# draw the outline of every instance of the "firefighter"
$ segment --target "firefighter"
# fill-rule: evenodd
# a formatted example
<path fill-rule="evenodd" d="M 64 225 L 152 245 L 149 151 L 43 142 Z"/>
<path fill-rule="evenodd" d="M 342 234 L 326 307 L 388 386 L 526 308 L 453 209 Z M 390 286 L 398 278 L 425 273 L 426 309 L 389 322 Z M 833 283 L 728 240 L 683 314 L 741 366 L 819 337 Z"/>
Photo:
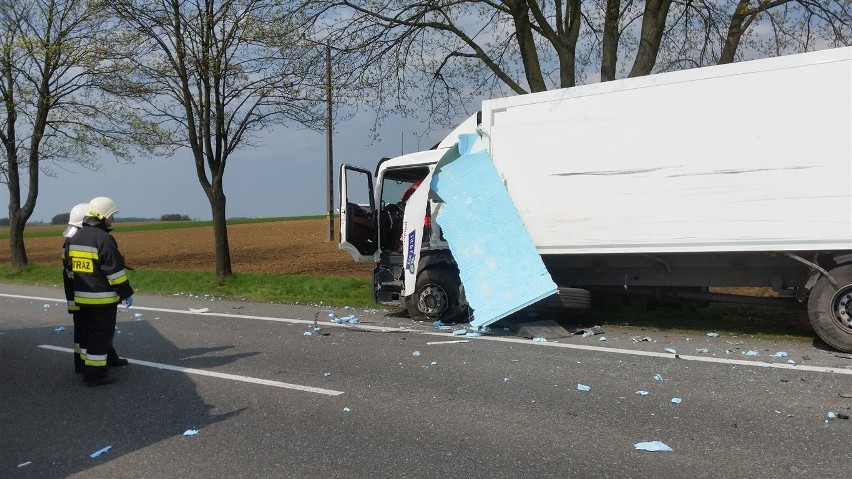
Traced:
<path fill-rule="evenodd" d="M 87 347 L 83 368 L 83 378 L 90 387 L 114 383 L 118 378 L 108 376 L 108 354 L 114 336 L 118 304 L 123 301 L 129 308 L 133 302 L 133 291 L 125 270 L 124 260 L 113 237 L 109 232 L 117 209 L 115 202 L 108 197 L 96 197 L 89 202 L 87 216 L 82 223 L 82 227 L 68 240 L 65 256 L 72 274 L 73 302 L 79 309 L 78 315 L 85 324 L 85 338 L 80 341 Z"/>
<path fill-rule="evenodd" d="M 66 261 L 66 253 L 68 245 L 71 239 L 80 228 L 88 213 L 88 203 L 82 203 L 73 207 L 70 211 L 68 225 L 63 234 L 65 240 L 62 251 L 63 265 L 63 281 L 68 311 L 72 316 L 73 320 L 74 356 L 74 369 L 76 373 L 82 373 L 86 355 L 86 324 L 79 312 L 80 308 L 74 302 L 73 272 L 70 268 L 70 262 Z M 128 360 L 119 357 L 112 345 L 108 353 L 107 362 L 108 367 L 118 367 L 128 365 Z"/>

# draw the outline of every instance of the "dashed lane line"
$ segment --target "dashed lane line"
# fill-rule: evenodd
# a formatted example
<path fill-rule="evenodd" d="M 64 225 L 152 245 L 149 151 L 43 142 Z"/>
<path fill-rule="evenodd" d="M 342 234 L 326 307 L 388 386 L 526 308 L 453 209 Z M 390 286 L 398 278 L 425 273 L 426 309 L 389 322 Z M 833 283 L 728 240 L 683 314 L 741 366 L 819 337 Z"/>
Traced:
<path fill-rule="evenodd" d="M 287 383 L 251 377 L 183 367 L 127 358 L 130 363 L 154 368 L 170 370 L 189 374 L 205 376 L 242 382 L 275 387 L 331 396 L 337 396 L 344 393 L 339 391 Z M 73 349 L 48 345 L 38 345 L 39 348 L 65 352 L 73 352 Z"/>

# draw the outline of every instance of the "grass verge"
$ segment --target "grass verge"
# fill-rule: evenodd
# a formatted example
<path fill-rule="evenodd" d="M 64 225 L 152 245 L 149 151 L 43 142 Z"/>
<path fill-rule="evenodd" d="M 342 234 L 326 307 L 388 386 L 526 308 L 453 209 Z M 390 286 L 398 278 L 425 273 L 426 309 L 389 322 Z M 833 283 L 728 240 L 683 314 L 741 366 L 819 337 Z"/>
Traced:
<path fill-rule="evenodd" d="M 133 270 L 129 272 L 130 281 L 136 291 L 143 294 L 168 294 L 181 293 L 241 300 L 309 304 L 323 304 L 332 306 L 375 307 L 369 279 L 325 277 L 300 275 L 273 275 L 235 274 L 226 280 L 218 281 L 208 273 Z M 12 273 L 10 265 L 0 265 L 0 282 L 49 286 L 61 286 L 61 267 L 31 265 L 19 273 Z"/>

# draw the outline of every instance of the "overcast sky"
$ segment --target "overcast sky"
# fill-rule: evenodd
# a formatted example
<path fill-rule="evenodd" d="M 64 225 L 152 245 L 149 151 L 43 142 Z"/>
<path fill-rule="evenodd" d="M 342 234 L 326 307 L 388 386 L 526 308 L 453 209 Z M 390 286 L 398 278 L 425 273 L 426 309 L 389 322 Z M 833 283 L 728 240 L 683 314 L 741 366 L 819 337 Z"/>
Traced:
<path fill-rule="evenodd" d="M 98 196 L 109 196 L 117 202 L 120 217 L 160 218 L 164 214 L 180 214 L 203 220 L 211 220 L 210 207 L 196 176 L 195 167 L 188 150 L 180 150 L 172 157 L 145 157 L 136 159 L 133 164 L 118 163 L 113 158 L 104 158 L 102 171 L 94 172 L 81 168 L 65 171 L 59 170 L 56 177 L 41 176 L 37 203 L 30 222 L 43 221 L 47 223 L 56 215 L 70 210 L 74 205 Z M 224 189 L 227 198 L 226 217 L 270 217 L 320 215 L 326 214 L 326 139 L 324 133 L 291 127 L 282 127 L 264 136 L 263 147 L 239 150 L 230 158 L 225 170 Z M 404 147 L 405 154 L 418 150 L 418 136 L 426 128 L 416 120 L 387 120 L 380 131 L 380 142 L 370 145 L 370 130 L 374 116 L 366 112 L 337 126 L 334 138 L 335 192 L 335 208 L 337 204 L 337 171 L 341 163 L 355 164 L 373 170 L 379 158 L 398 156 Z M 452 128 L 434 130 L 419 140 L 420 149 L 427 149 L 442 139 Z M 0 188 L 0 217 L 8 217 L 9 191 L 4 183 Z"/>

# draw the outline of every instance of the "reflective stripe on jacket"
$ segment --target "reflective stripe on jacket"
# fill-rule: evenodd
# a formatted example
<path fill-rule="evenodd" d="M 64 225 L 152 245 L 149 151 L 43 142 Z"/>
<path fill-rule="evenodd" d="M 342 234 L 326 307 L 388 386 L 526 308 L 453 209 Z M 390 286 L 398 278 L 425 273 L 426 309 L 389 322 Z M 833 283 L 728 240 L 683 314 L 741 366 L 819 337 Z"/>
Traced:
<path fill-rule="evenodd" d="M 108 232 L 102 222 L 95 224 L 84 223 L 83 227 L 66 243 L 64 264 L 70 273 L 73 290 L 73 302 L 79 307 L 95 307 L 115 304 L 134 294 L 126 273 L 123 257 L 119 251 L 116 241 Z"/>

